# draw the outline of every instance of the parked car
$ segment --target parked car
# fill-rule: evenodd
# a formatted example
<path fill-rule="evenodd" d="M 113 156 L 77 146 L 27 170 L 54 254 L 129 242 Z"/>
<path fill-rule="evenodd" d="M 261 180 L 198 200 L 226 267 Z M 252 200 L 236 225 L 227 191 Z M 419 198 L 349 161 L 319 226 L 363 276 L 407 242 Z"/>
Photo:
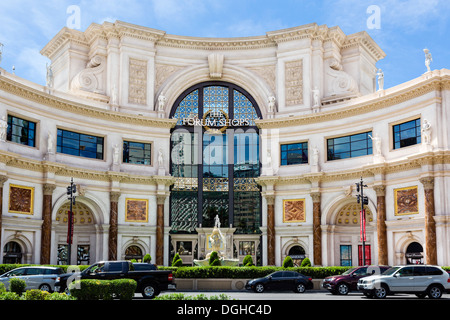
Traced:
<path fill-rule="evenodd" d="M 143 263 L 132 263 L 129 261 L 101 261 L 90 266 L 81 272 L 77 273 L 68 273 L 60 275 L 55 285 L 55 290 L 59 292 L 65 292 L 70 281 L 81 279 L 97 279 L 110 280 L 126 278 L 135 280 L 137 283 L 136 292 L 140 292 L 144 298 L 152 299 L 162 291 L 171 290 L 176 290 L 176 285 L 174 282 L 172 271 L 168 270 L 157 270 L 156 266 Z"/>
<path fill-rule="evenodd" d="M 450 293 L 450 274 L 438 266 L 424 265 L 408 265 L 406 266 L 396 266 L 391 268 L 381 275 L 370 276 L 359 280 L 357 287 L 361 291 L 368 297 L 383 298 L 390 294 L 401 293 L 411 293 L 416 294 L 419 298 L 423 298 L 427 295 L 433 299 L 439 299 L 445 291 Z"/>
<path fill-rule="evenodd" d="M 339 275 L 330 276 L 323 279 L 322 283 L 322 287 L 326 289 L 333 294 L 347 295 L 351 291 L 357 291 L 357 286 L 358 280 L 364 277 L 374 274 L 381 274 L 390 268 L 389 266 L 361 266 L 359 267 L 352 268 Z"/>
<path fill-rule="evenodd" d="M 44 291 L 53 292 L 55 283 L 58 276 L 64 273 L 63 269 L 56 267 L 31 266 L 29 267 L 22 267 L 14 269 L 0 276 L 0 281 L 4 284 L 6 289 L 9 290 L 9 283 L 11 278 L 16 278 L 25 280 L 26 285 L 25 290 L 35 289 L 39 289 Z"/>
<path fill-rule="evenodd" d="M 301 293 L 308 289 L 312 289 L 313 287 L 312 279 L 297 272 L 291 271 L 277 271 L 266 276 L 262 278 L 259 278 L 247 281 L 245 288 L 248 290 L 252 290 L 258 293 L 261 293 L 266 290 L 277 290 L 281 291 L 288 290 L 293 290 L 294 292 Z"/>

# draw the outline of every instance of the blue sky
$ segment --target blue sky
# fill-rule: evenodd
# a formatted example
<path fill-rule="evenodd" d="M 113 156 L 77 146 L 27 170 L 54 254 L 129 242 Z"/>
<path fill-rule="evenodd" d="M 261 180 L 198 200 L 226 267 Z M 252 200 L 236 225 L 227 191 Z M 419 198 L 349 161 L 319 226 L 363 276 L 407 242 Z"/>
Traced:
<path fill-rule="evenodd" d="M 40 0 L 0 0 L 0 42 L 4 44 L 2 60 L 0 66 L 10 72 L 14 65 L 16 75 L 40 84 L 45 84 L 45 64 L 50 61 L 39 53 L 48 41 L 73 19 L 73 11 L 67 10 L 74 5 L 79 9 L 79 28 L 83 31 L 92 23 L 112 22 L 118 20 L 162 30 L 170 34 L 205 37 L 234 37 L 263 35 L 267 32 L 311 23 L 324 24 L 330 27 L 338 26 L 347 34 L 366 30 L 385 52 L 387 56 L 376 65 L 384 70 L 385 78 L 385 89 L 418 77 L 426 71 L 423 49 L 428 48 L 433 56 L 432 69 L 450 68 L 450 0 L 369 0 L 326 0 L 322 1 L 302 0 L 147 0 Z M 379 9 L 379 16 L 374 16 L 375 11 L 366 12 L 371 5 Z M 373 29 L 368 21 L 377 23 Z M 374 17 L 380 19 L 370 20 Z"/>

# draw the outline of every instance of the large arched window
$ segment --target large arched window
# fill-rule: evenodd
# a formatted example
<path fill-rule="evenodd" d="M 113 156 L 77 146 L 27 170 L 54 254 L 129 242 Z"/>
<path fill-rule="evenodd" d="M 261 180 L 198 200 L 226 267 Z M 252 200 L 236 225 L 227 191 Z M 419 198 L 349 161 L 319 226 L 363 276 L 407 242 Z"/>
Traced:
<path fill-rule="evenodd" d="M 254 121 L 261 117 L 260 111 L 252 97 L 244 90 L 232 84 L 221 82 L 209 82 L 196 85 L 185 91 L 177 100 L 172 108 L 171 117 L 179 120 L 171 135 L 171 174 L 177 179 L 171 190 L 170 220 L 172 233 L 194 233 L 196 227 L 213 227 L 215 215 L 219 216 L 222 227 L 236 227 L 236 233 L 247 234 L 259 233 L 261 222 L 261 204 L 260 189 L 254 179 L 260 175 L 260 152 L 259 133 Z"/>

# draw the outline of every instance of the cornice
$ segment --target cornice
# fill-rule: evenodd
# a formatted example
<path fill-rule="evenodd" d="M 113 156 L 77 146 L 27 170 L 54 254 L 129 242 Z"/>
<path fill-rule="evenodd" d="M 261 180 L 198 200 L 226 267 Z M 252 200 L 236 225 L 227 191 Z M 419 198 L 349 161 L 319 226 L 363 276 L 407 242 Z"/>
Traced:
<path fill-rule="evenodd" d="M 64 111 L 85 116 L 85 117 L 94 118 L 110 121 L 151 127 L 166 128 L 173 128 L 176 124 L 176 119 L 156 118 L 141 116 L 102 109 L 67 100 L 30 87 L 0 75 L 0 90 L 8 92 L 12 94 L 37 103 L 54 108 L 56 110 Z"/>
<path fill-rule="evenodd" d="M 416 98 L 433 91 L 439 91 L 450 86 L 450 80 L 448 76 L 440 76 L 440 72 L 435 72 L 432 77 L 421 81 L 408 87 L 394 91 L 383 96 L 379 96 L 369 100 L 353 104 L 327 111 L 296 116 L 279 118 L 255 120 L 256 125 L 262 129 L 269 129 L 280 128 L 310 124 L 343 119 L 368 113 L 382 109 Z"/>

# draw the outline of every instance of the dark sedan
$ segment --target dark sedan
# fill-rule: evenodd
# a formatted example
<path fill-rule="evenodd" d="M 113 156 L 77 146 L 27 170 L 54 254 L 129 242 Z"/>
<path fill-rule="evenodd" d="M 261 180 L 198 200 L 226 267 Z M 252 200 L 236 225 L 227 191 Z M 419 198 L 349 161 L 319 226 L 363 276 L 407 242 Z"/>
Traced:
<path fill-rule="evenodd" d="M 255 279 L 247 281 L 245 289 L 252 290 L 258 293 L 262 293 L 266 290 L 282 291 L 289 290 L 293 290 L 294 292 L 301 293 L 308 289 L 312 289 L 313 287 L 312 279 L 297 272 L 291 271 L 278 271 L 261 278 Z"/>

